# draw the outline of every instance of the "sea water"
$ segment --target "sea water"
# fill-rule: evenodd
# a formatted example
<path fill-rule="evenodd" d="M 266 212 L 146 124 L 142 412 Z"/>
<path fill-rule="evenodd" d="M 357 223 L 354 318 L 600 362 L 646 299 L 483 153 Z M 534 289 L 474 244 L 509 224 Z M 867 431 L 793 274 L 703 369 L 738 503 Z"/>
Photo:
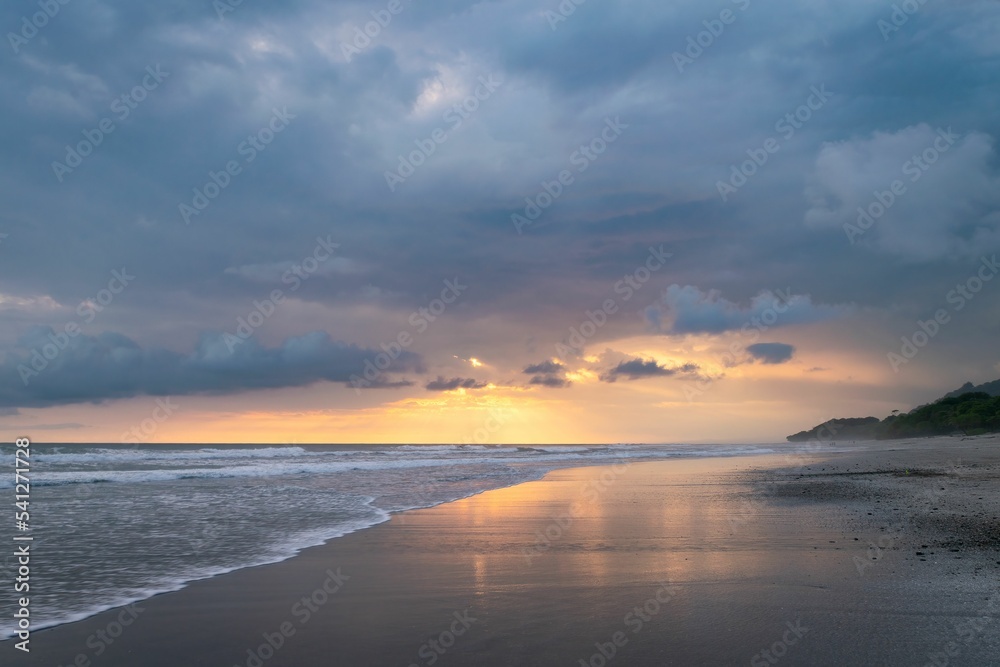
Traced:
<path fill-rule="evenodd" d="M 34 445 L 31 451 L 31 608 L 34 629 L 57 625 L 183 587 L 186 583 L 242 568 L 285 560 L 305 548 L 386 521 L 393 512 L 431 506 L 537 478 L 554 469 L 676 457 L 729 456 L 772 453 L 768 446 L 616 445 L 609 446 L 367 445 L 282 446 L 114 445 Z M 10 539 L 0 555 L 1 580 L 13 582 L 18 565 Z M 14 473 L 0 477 L 0 496 L 6 493 L 13 505 Z M 7 617 L 0 622 L 0 638 L 13 636 L 14 625 Z M 4 607 L 14 602 L 10 585 L 0 595 Z M 13 460 L 13 445 L 0 446 L 4 460 Z M 13 507 L 7 532 L 13 532 Z"/>

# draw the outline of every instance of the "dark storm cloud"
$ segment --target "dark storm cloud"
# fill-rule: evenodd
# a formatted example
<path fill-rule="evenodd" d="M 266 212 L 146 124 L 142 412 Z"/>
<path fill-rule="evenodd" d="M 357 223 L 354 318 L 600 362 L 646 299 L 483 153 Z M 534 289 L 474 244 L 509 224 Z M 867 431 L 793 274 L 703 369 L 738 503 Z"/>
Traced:
<path fill-rule="evenodd" d="M 774 326 L 786 326 L 823 321 L 836 318 L 851 312 L 851 306 L 818 306 L 813 304 L 809 296 L 793 295 L 789 291 L 763 292 L 752 298 L 748 306 L 741 306 L 726 299 L 716 291 L 704 293 L 696 287 L 671 285 L 663 295 L 664 310 L 672 321 L 668 331 L 677 334 L 702 333 L 718 333 L 741 330 L 745 327 Z M 645 315 L 652 325 L 658 324 L 664 313 L 659 309 L 649 309 Z"/>
<path fill-rule="evenodd" d="M 278 348 L 264 348 L 251 338 L 243 341 L 229 334 L 204 334 L 191 355 L 182 355 L 163 349 L 144 349 L 128 337 L 114 333 L 104 333 L 94 337 L 81 334 L 74 337 L 63 336 L 64 348 L 60 352 L 56 340 L 60 338 L 49 327 L 32 330 L 22 339 L 20 353 L 8 353 L 0 369 L 0 407 L 43 407 L 47 405 L 92 402 L 146 395 L 228 394 L 251 390 L 303 386 L 323 381 L 348 383 L 353 375 L 363 373 L 366 362 L 379 352 L 333 341 L 324 331 L 287 340 Z M 422 371 L 418 355 L 403 350 L 388 371 Z"/>
<path fill-rule="evenodd" d="M 356 383 L 351 383 L 352 388 L 359 390 L 398 389 L 415 386 L 415 382 L 407 379 L 395 380 L 380 375 L 374 380 Z"/>
<path fill-rule="evenodd" d="M 948 290 L 971 271 L 970 255 L 1000 248 L 996 141 L 1000 131 L 996 29 L 1000 5 L 984 1 L 926 6 L 886 38 L 876 24 L 892 7 L 863 0 L 785 4 L 673 2 L 584 3 L 554 27 L 545 16 L 560 4 L 535 0 L 411 2 L 348 63 L 342 48 L 382 5 L 360 2 L 243 3 L 220 18 L 213 3 L 184 1 L 163 5 L 74 0 L 23 46 L 0 49 L 0 193 L 5 203 L 0 222 L 0 297 L 50 297 L 69 308 L 95 296 L 113 267 L 136 267 L 137 281 L 87 333 L 119 329 L 138 341 L 156 335 L 189 342 L 176 360 L 199 358 L 198 332 L 223 329 L 244 306 L 264 296 L 327 235 L 340 245 L 337 261 L 312 276 L 294 296 L 306 305 L 281 311 L 285 336 L 323 329 L 362 350 L 394 338 L 412 312 L 437 298 L 443 280 L 461 276 L 471 290 L 419 342 L 425 356 L 451 358 L 445 334 L 466 323 L 503 320 L 508 330 L 489 333 L 488 345 L 530 333 L 540 344 L 561 339 L 643 262 L 648 246 L 664 244 L 674 258 L 591 341 L 656 330 L 669 335 L 731 332 L 768 313 L 770 294 L 787 288 L 794 297 L 773 326 L 796 326 L 870 313 L 878 333 L 850 344 L 876 350 L 932 313 Z M 962 138 L 855 244 L 843 231 L 939 128 L 952 127 Z M 990 307 L 970 308 L 953 328 L 958 356 L 971 366 L 991 350 Z M 45 404 L 86 400 L 83 380 L 49 368 L 45 396 L 6 387 L 6 404 L 19 396 Z M 509 219 L 567 168 L 575 179 L 519 238 Z M 385 175 L 440 127 L 448 139 L 392 194 Z M 469 97 L 479 77 L 494 73 L 505 83 L 456 129 L 443 118 L 447 108 Z M 781 147 L 724 203 L 716 186 L 774 135 Z M 629 128 L 581 173 L 569 160 L 617 115 Z M 674 58 L 725 7 L 737 18 L 680 72 Z M 187 226 L 177 211 L 232 161 L 242 168 Z M 115 128 L 60 182 L 51 168 L 108 117 Z M 774 126 L 824 83 L 832 97 L 786 140 Z M 266 126 L 276 107 L 296 116 L 250 163 L 238 147 Z M 21 354 L 13 342 L 49 313 L 21 310 L 0 322 L 0 349 Z M 121 101 L 157 66 L 169 74 L 122 118 Z M 225 392 L 267 382 L 261 360 L 245 381 L 204 380 L 208 391 Z M 0 8 L 0 27 L 16 32 L 31 5 L 9 3 Z M 289 365 L 270 380 L 292 386 L 315 380 L 310 368 Z M 106 397 L 143 389 L 138 380 L 119 391 L 103 372 L 95 390 Z M 530 360 L 510 354 L 508 369 L 524 368 Z M 408 381 L 378 378 L 387 387 Z"/>
<path fill-rule="evenodd" d="M 547 387 L 550 388 L 565 388 L 571 385 L 570 381 L 562 377 L 557 377 L 553 375 L 538 375 L 531 378 L 529 382 L 530 385 Z"/>
<path fill-rule="evenodd" d="M 522 372 L 526 374 L 552 374 L 559 373 L 565 370 L 565 366 L 559 363 L 549 360 L 527 366 Z"/>
<path fill-rule="evenodd" d="M 688 374 L 695 373 L 699 367 L 695 364 L 686 364 L 673 368 L 669 368 L 661 365 L 655 360 L 644 360 L 639 358 L 621 362 L 616 366 L 600 375 L 600 380 L 611 384 L 622 378 L 629 380 L 636 380 L 653 377 L 668 377 L 680 374 Z"/>
<path fill-rule="evenodd" d="M 749 354 L 756 360 L 766 364 L 780 364 L 789 361 L 793 356 L 795 350 L 794 346 L 781 343 L 758 343 L 750 345 L 746 348 Z"/>
<path fill-rule="evenodd" d="M 572 383 L 564 376 L 565 368 L 563 364 L 550 360 L 530 365 L 524 368 L 523 373 L 534 376 L 529 381 L 529 385 L 547 387 L 556 389 L 569 387 Z"/>
<path fill-rule="evenodd" d="M 426 390 L 443 392 L 448 391 L 453 391 L 459 389 L 479 389 L 487 387 L 489 383 L 485 382 L 481 382 L 471 378 L 457 378 L 446 379 L 442 376 L 438 376 L 435 380 L 428 382 L 425 386 Z"/>

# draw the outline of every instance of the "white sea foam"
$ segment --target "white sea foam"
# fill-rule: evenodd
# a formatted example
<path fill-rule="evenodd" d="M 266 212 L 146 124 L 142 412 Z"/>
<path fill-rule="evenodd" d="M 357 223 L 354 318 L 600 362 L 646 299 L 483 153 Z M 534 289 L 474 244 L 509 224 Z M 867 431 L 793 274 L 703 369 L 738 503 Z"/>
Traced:
<path fill-rule="evenodd" d="M 101 483 L 121 483 L 134 484 L 183 480 L 336 474 L 351 471 L 369 471 L 441 466 L 470 466 L 550 463 L 558 459 L 573 464 L 590 461 L 597 464 L 609 459 L 618 459 L 717 456 L 770 453 L 766 448 L 732 447 L 712 449 L 673 448 L 577 447 L 507 447 L 463 445 L 459 446 L 405 446 L 381 449 L 309 451 L 299 447 L 243 449 L 172 449 L 161 451 L 150 449 L 95 449 L 78 452 L 39 453 L 34 456 L 35 467 L 32 482 L 36 486 Z M 14 481 L 0 478 L 0 488 L 10 488 Z"/>
<path fill-rule="evenodd" d="M 239 569 L 284 560 L 309 547 L 385 521 L 394 512 L 431 506 L 537 478 L 557 468 L 682 457 L 730 456 L 772 453 L 776 449 L 764 446 L 600 445 L 541 446 L 453 445 L 351 446 L 53 446 L 35 445 L 32 455 L 32 516 L 38 527 L 39 567 L 44 559 L 47 589 L 33 598 L 33 613 L 44 620 L 37 628 L 72 622 L 105 610 L 185 587 L 187 583 Z M 0 623 L 0 636 L 11 636 L 12 626 Z M 3 477 L 0 488 L 10 488 L 14 481 Z"/>

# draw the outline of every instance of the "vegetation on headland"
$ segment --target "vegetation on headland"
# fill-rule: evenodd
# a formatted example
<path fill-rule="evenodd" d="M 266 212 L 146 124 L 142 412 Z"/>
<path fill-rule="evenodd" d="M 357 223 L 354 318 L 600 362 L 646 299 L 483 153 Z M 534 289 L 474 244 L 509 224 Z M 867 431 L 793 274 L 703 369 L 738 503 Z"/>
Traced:
<path fill-rule="evenodd" d="M 959 434 L 976 435 L 1000 431 L 1000 380 L 976 387 L 968 383 L 960 389 L 950 393 L 938 400 L 903 414 L 895 413 L 880 421 L 877 417 L 832 419 L 811 429 L 788 436 L 787 440 L 793 442 L 816 440 L 827 441 L 831 440 L 892 439 Z"/>
<path fill-rule="evenodd" d="M 973 386 L 971 382 L 967 382 L 960 388 L 945 395 L 943 398 L 957 397 L 966 394 L 976 392 L 982 392 L 994 397 L 1000 396 L 1000 379 L 977 386 Z"/>

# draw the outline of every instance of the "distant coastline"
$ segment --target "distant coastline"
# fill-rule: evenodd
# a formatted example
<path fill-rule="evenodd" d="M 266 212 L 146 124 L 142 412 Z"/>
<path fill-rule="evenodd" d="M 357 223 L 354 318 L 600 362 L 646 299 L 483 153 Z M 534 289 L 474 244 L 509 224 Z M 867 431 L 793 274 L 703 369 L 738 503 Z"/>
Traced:
<path fill-rule="evenodd" d="M 787 436 L 789 442 L 873 439 L 877 440 L 954 435 L 972 436 L 1000 432 L 1000 379 L 977 386 L 967 383 L 958 389 L 929 404 L 918 407 L 907 413 L 895 412 L 881 420 L 873 416 L 857 418 L 835 418 L 804 431 Z"/>

